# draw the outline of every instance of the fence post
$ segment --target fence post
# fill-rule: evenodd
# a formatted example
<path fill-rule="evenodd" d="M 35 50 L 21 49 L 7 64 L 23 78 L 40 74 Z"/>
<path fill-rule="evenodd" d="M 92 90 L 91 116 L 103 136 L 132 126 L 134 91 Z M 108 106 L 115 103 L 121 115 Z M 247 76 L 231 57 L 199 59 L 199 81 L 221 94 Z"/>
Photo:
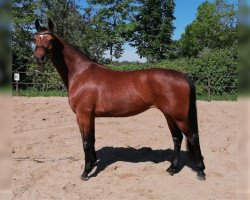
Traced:
<path fill-rule="evenodd" d="M 17 94 L 18 92 L 18 82 L 17 80 L 15 85 L 17 86 L 15 86 L 16 92 Z"/>
<path fill-rule="evenodd" d="M 208 79 L 208 86 L 207 90 L 208 94 L 208 101 L 211 101 L 211 78 L 209 74 Z"/>

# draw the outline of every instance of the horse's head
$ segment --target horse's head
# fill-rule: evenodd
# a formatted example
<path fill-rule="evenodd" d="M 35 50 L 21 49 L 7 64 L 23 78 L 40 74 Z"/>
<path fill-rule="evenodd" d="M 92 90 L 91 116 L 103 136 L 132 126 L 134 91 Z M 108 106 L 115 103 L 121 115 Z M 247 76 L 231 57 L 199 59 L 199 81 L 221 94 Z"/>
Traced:
<path fill-rule="evenodd" d="M 35 27 L 37 31 L 34 35 L 35 46 L 35 50 L 34 54 L 36 62 L 40 65 L 45 64 L 49 57 L 52 49 L 53 48 L 52 43 L 53 39 L 55 39 L 55 37 L 53 34 L 53 23 L 49 18 L 48 23 L 48 28 L 44 27 L 41 26 L 39 21 L 38 18 L 35 22 Z"/>

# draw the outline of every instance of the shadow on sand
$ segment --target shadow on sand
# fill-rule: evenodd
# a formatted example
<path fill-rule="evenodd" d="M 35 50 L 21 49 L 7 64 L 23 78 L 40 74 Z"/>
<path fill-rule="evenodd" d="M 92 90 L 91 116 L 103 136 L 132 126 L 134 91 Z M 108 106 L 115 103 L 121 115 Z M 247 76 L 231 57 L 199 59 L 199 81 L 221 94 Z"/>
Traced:
<path fill-rule="evenodd" d="M 97 151 L 97 156 L 99 160 L 97 167 L 95 171 L 90 177 L 94 177 L 96 176 L 108 166 L 118 161 L 131 162 L 131 163 L 148 162 L 158 163 L 167 161 L 171 162 L 174 156 L 174 152 L 172 149 L 160 150 L 151 150 L 153 149 L 149 147 L 145 147 L 138 149 L 137 149 L 130 147 L 124 148 L 126 147 L 104 147 Z M 181 171 L 184 166 L 186 166 L 190 168 L 196 172 L 196 168 L 193 163 L 189 162 L 187 158 L 187 154 L 186 151 L 180 151 L 180 155 L 179 166 L 178 172 Z M 170 162 L 168 167 L 166 165 L 166 169 L 170 166 Z"/>

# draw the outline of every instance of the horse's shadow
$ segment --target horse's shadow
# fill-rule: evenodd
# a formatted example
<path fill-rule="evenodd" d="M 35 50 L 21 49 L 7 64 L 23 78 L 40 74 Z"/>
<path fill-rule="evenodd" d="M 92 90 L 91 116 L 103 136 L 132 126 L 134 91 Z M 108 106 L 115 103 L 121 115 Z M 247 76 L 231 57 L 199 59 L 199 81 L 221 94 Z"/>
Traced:
<path fill-rule="evenodd" d="M 171 162 L 174 156 L 174 152 L 172 149 L 160 150 L 151 150 L 153 149 L 149 147 L 145 147 L 138 149 L 137 149 L 130 147 L 124 148 L 126 147 L 104 147 L 97 151 L 97 156 L 99 160 L 97 167 L 93 174 L 92 173 L 91 177 L 94 177 L 101 172 L 108 166 L 118 161 L 130 162 L 134 163 L 143 162 L 149 162 L 158 163 L 167 161 Z M 188 161 L 187 156 L 187 152 L 185 151 L 180 151 L 179 158 L 179 168 L 177 172 L 181 171 L 184 166 L 186 166 L 190 168 L 195 171 L 197 170 L 194 164 Z M 167 169 L 170 166 L 166 166 Z"/>

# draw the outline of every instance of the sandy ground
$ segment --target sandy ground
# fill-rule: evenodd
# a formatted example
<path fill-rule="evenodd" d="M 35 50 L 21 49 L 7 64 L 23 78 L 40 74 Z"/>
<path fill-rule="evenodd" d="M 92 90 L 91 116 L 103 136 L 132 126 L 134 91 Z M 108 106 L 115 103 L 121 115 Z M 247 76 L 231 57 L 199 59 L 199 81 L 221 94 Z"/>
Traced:
<path fill-rule="evenodd" d="M 173 144 L 170 132 L 164 117 L 157 109 L 151 109 L 139 115 L 126 118 L 97 118 L 96 123 L 96 146 L 97 154 L 100 161 L 88 182 L 80 180 L 84 155 L 83 153 L 80 134 L 75 120 L 75 116 L 68 105 L 67 98 L 62 97 L 40 98 L 34 98 L 14 97 L 13 102 L 14 128 L 12 149 L 13 169 L 12 185 L 13 191 L 13 199 L 99 199 L 115 199 L 167 199 L 171 200 L 188 199 L 205 199 L 237 199 L 237 133 L 238 129 L 237 114 L 237 102 L 198 102 L 198 112 L 201 146 L 206 166 L 207 181 L 200 181 L 196 179 L 196 172 L 192 171 L 192 166 L 186 160 L 185 141 L 182 145 L 181 158 L 181 171 L 171 177 L 165 170 L 169 167 L 173 152 Z"/>

